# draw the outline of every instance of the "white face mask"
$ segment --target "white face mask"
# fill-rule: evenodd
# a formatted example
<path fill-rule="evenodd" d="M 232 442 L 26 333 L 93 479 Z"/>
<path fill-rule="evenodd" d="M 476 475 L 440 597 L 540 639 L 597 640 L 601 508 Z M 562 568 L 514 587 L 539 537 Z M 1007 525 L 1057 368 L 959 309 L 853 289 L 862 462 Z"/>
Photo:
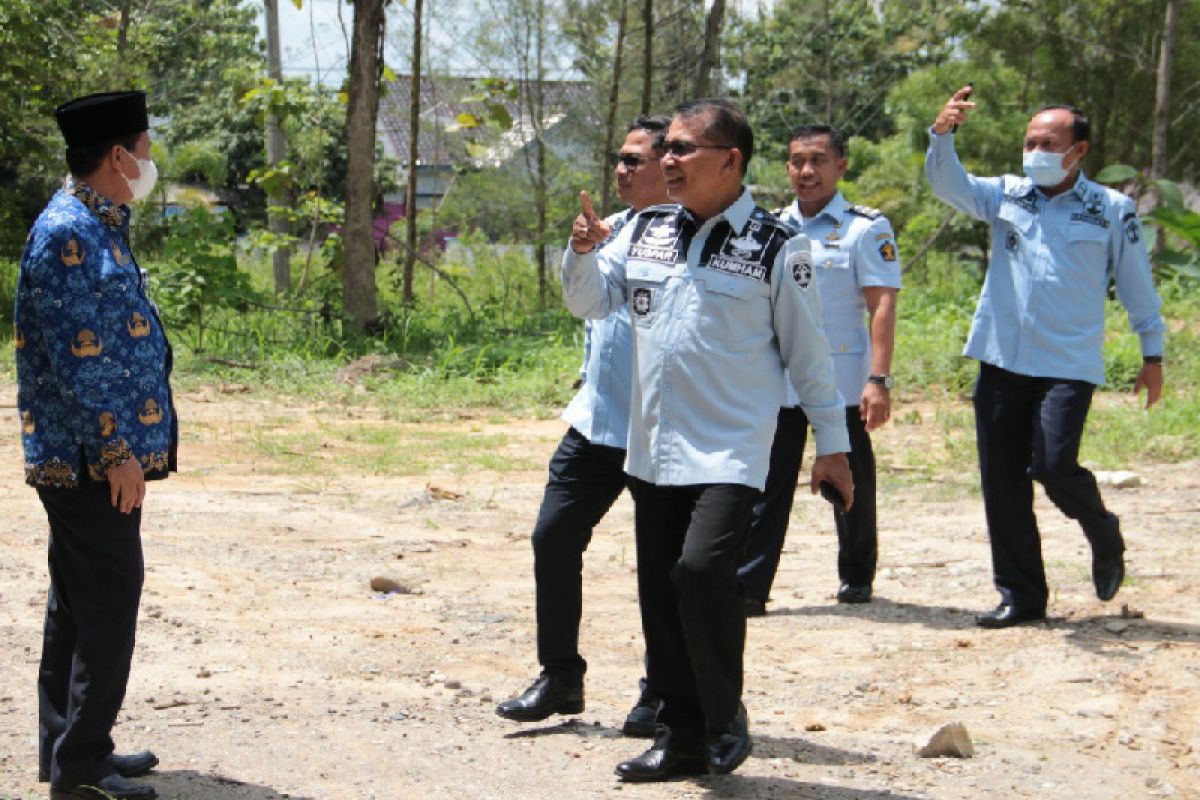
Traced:
<path fill-rule="evenodd" d="M 1068 176 L 1069 170 L 1063 166 L 1066 155 L 1074 148 L 1074 144 L 1066 152 L 1062 153 L 1035 151 L 1023 153 L 1023 168 L 1026 175 L 1033 180 L 1036 185 L 1044 187 L 1051 187 L 1062 183 Z"/>
<path fill-rule="evenodd" d="M 139 169 L 139 176 L 132 180 L 122 173 L 122 176 L 125 180 L 131 193 L 133 201 L 139 201 L 149 196 L 155 187 L 158 175 L 155 163 L 151 160 L 141 160 L 127 150 L 126 151 L 137 164 Z"/>

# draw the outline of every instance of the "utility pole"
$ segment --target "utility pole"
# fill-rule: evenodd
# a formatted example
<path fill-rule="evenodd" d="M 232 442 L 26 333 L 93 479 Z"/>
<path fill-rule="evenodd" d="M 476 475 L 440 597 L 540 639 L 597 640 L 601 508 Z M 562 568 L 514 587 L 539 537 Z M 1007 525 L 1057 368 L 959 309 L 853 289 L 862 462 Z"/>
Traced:
<path fill-rule="evenodd" d="M 278 14 L 278 0 L 264 0 L 266 23 L 269 77 L 278 84 L 283 84 Z M 267 120 L 267 149 L 269 166 L 275 170 L 287 156 L 287 144 L 278 117 L 268 109 Z M 278 245 L 272 255 L 275 292 L 282 294 L 289 292 L 291 287 L 290 274 L 290 246 Z M 269 198 L 268 221 L 270 231 L 280 240 L 288 235 L 288 223 L 280 208 L 281 202 L 279 198 Z"/>

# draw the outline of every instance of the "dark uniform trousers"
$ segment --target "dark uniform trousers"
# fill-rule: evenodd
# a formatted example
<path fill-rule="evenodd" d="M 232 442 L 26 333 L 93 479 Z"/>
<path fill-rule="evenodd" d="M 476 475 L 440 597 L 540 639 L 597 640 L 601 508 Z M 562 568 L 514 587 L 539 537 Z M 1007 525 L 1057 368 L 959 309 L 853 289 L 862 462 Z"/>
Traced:
<path fill-rule="evenodd" d="M 609 510 L 626 484 L 624 469 L 625 450 L 592 443 L 575 429 L 569 428 L 549 464 L 549 477 L 532 538 L 536 591 L 537 643 L 539 661 L 545 672 L 572 686 L 581 685 L 587 664 L 579 652 L 578 642 L 582 610 L 582 584 L 583 554 L 588 546 L 595 526 Z"/>
<path fill-rule="evenodd" d="M 994 581 L 1005 602 L 1023 610 L 1044 612 L 1048 596 L 1039 533 L 1033 507 L 1033 479 L 1042 483 L 1048 497 L 1066 516 L 1079 521 L 1096 557 L 1114 556 L 1125 550 L 1117 518 L 1106 510 L 1093 474 L 1077 462 L 1080 443 L 1095 386 L 1085 381 L 1030 377 L 982 363 L 974 395 L 977 439 L 983 495 L 993 561 Z"/>
<path fill-rule="evenodd" d="M 648 687 L 664 701 L 657 720 L 672 730 L 673 741 L 685 747 L 702 745 L 706 733 L 720 732 L 736 715 L 743 689 L 743 654 L 746 629 L 744 599 L 736 574 L 752 505 L 759 492 L 752 487 L 734 484 L 659 486 L 630 477 L 630 489 L 634 499 L 640 605 L 646 645 Z"/>
<path fill-rule="evenodd" d="M 747 597 L 767 602 L 778 567 L 787 531 L 806 443 L 809 421 L 802 408 L 781 408 L 770 455 L 769 472 L 763 493 L 753 508 L 746 549 L 738 575 Z M 875 575 L 877 560 L 876 465 L 871 441 L 857 405 L 845 409 L 851 449 L 847 455 L 855 487 L 853 505 L 846 514 L 834 514 L 839 545 L 838 572 L 841 582 L 856 586 L 871 586 Z"/>
<path fill-rule="evenodd" d="M 134 645 L 138 609 L 143 581 L 143 558 L 140 534 L 141 509 L 123 515 L 111 505 L 108 484 L 84 480 L 79 488 L 37 488 L 50 525 L 48 562 L 50 577 L 39 678 L 39 756 L 42 767 L 48 769 L 53 786 L 88 785 L 113 772 L 108 760 L 114 749 L 111 731 L 124 699 Z"/>

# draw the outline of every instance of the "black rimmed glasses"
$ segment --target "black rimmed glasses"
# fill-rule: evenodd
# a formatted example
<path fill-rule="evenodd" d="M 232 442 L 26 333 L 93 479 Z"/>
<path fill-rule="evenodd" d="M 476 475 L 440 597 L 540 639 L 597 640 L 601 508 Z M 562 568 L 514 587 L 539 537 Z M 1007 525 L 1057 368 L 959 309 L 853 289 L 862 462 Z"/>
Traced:
<path fill-rule="evenodd" d="M 610 157 L 610 166 L 614 168 L 618 165 L 623 165 L 628 170 L 632 171 L 649 162 L 658 160 L 658 156 L 648 156 L 644 158 L 635 154 L 629 153 L 613 153 Z"/>
<path fill-rule="evenodd" d="M 662 145 L 661 150 L 664 155 L 670 155 L 676 158 L 682 158 L 688 156 L 700 149 L 734 149 L 734 146 L 728 145 L 698 144 L 694 142 L 677 140 L 665 140 Z"/>

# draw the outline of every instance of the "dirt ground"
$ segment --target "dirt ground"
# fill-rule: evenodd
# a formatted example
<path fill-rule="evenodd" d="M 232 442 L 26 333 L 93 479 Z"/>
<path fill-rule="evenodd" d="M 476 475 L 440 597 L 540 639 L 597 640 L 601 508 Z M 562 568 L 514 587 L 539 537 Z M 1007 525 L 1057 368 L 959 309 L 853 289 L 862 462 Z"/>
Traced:
<path fill-rule="evenodd" d="M 646 746 L 617 730 L 637 691 L 641 654 L 630 502 L 624 496 L 597 531 L 586 560 L 583 650 L 589 661 L 586 713 L 523 726 L 496 717 L 494 703 L 524 688 L 536 674 L 530 536 L 548 459 L 564 429 L 558 421 L 443 420 L 417 425 L 390 422 L 333 403 L 302 405 L 202 389 L 181 398 L 183 473 L 150 487 L 143 526 L 147 571 L 137 652 L 126 704 L 115 735 L 122 751 L 153 747 L 163 763 L 150 779 L 162 797 L 210 800 L 473 798 L 821 798 L 825 800 L 915 800 L 1200 797 L 1200 481 L 1196 464 L 1128 465 L 1145 480 L 1142 488 L 1106 490 L 1106 500 L 1124 518 L 1130 579 L 1112 604 L 1099 604 L 1090 588 L 1088 551 L 1078 528 L 1038 496 L 1051 591 L 1050 621 L 1003 631 L 979 631 L 971 615 L 994 605 L 983 516 L 973 474 L 930 477 L 904 466 L 899 454 L 936 446 L 936 426 L 890 425 L 875 440 L 881 463 L 881 565 L 873 604 L 836 605 L 835 535 L 824 501 L 800 495 L 768 618 L 750 620 L 745 695 L 756 748 L 735 775 L 636 787 L 617 784 L 612 767 Z M 0 512 L 8 521 L 0 537 L 0 799 L 46 797 L 36 778 L 36 674 L 46 582 L 44 516 L 33 492 L 21 484 L 16 424 L 0 442 Z M 428 431 L 473 437 L 524 466 L 515 471 L 480 471 L 441 461 L 437 452 L 413 453 L 438 468 L 400 477 L 346 468 L 329 442 L 304 468 L 280 466 L 287 453 L 267 447 L 255 428 L 264 419 L 323 435 L 344 425 L 394 430 L 401 447 L 437 447 Z M 972 759 L 919 759 L 914 750 L 939 724 L 964 722 L 976 746 Z M 379 596 L 368 585 L 377 574 L 394 578 L 410 592 Z"/>

